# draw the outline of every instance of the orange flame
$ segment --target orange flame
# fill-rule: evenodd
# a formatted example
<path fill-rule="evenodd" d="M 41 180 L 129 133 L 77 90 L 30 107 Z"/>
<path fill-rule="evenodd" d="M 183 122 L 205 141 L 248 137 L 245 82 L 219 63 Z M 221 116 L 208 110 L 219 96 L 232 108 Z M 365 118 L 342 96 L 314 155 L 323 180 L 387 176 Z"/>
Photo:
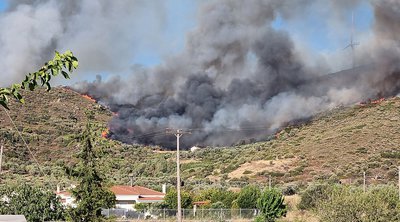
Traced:
<path fill-rule="evenodd" d="M 375 100 L 371 101 L 372 104 L 378 104 L 384 101 L 385 99 L 386 98 L 382 98 Z"/>
<path fill-rule="evenodd" d="M 384 101 L 385 101 L 385 98 L 379 98 L 381 99 L 372 100 L 370 99 L 364 102 L 360 102 L 359 104 L 362 108 L 363 107 L 369 104 L 375 104 L 373 105 L 379 104 Z"/>
<path fill-rule="evenodd" d="M 90 96 L 85 94 L 83 94 L 82 97 L 91 101 L 92 102 L 96 102 L 96 100 Z"/>
<path fill-rule="evenodd" d="M 108 128 L 104 130 L 101 134 L 101 135 L 103 138 L 107 138 L 108 137 L 109 129 Z"/>

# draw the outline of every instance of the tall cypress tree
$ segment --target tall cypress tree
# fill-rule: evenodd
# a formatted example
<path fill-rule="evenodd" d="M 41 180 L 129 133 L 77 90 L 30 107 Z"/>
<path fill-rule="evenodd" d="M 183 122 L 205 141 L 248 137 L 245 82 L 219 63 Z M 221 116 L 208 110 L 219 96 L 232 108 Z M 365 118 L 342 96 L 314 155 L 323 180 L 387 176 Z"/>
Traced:
<path fill-rule="evenodd" d="M 96 142 L 96 136 L 95 132 L 92 128 L 90 121 L 92 119 L 90 113 L 88 122 L 85 129 L 79 137 L 81 149 L 77 156 L 79 161 L 75 168 L 69 173 L 77 180 L 78 184 L 72 191 L 72 194 L 75 199 L 76 207 L 69 209 L 69 216 L 73 221 L 90 222 L 101 221 L 105 218 L 101 214 L 101 208 L 112 208 L 115 204 L 115 195 L 104 186 L 104 181 L 101 177 L 97 169 L 97 163 L 100 158 L 98 154 L 99 150 L 95 148 Z"/>

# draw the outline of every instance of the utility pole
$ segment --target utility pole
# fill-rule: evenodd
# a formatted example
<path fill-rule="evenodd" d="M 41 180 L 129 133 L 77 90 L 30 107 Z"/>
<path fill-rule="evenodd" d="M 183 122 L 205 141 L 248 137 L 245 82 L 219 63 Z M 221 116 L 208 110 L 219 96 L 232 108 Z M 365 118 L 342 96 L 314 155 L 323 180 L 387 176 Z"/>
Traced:
<path fill-rule="evenodd" d="M 269 175 L 269 190 L 271 190 L 271 175 Z"/>
<path fill-rule="evenodd" d="M 400 199 L 400 165 L 398 168 L 398 175 L 399 173 L 398 178 L 399 176 L 398 180 L 398 184 L 399 194 L 399 201 Z"/>
<path fill-rule="evenodd" d="M 365 194 L 366 191 L 366 174 L 364 170 L 363 175 L 363 190 Z"/>
<path fill-rule="evenodd" d="M 180 137 L 182 137 L 184 133 L 185 134 L 190 134 L 190 132 L 184 132 L 183 130 L 179 129 L 173 130 L 175 129 L 168 129 L 167 127 L 166 132 L 168 134 L 173 134 L 176 136 L 177 140 L 176 162 L 177 164 L 177 222 L 182 222 L 182 218 L 181 199 L 181 188 L 180 169 L 180 152 L 179 154 L 180 148 Z"/>
<path fill-rule="evenodd" d="M 3 149 L 3 145 L 1 145 L 0 150 L 0 175 L 2 172 L 2 163 Z"/>

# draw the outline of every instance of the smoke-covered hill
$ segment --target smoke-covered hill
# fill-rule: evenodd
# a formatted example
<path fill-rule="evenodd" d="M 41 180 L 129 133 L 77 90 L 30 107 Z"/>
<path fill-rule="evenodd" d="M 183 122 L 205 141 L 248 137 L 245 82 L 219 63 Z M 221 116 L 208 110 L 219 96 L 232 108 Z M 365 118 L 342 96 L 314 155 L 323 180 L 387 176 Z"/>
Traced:
<path fill-rule="evenodd" d="M 328 75 L 327 71 L 333 61 L 319 62 L 318 58 L 309 58 L 307 49 L 299 50 L 299 43 L 286 31 L 274 28 L 272 24 L 278 15 L 286 19 L 301 19 L 303 15 L 313 10 L 320 10 L 320 1 L 280 1 L 260 0 L 242 1 L 220 0 L 207 2 L 200 12 L 196 28 L 187 35 L 186 46 L 180 54 L 168 56 L 162 64 L 149 68 L 137 68 L 128 76 L 116 77 L 103 81 L 100 77 L 93 82 L 80 83 L 74 86 L 78 91 L 94 97 L 117 113 L 109 124 L 112 138 L 128 143 L 156 144 L 166 147 L 174 147 L 163 133 L 165 128 L 192 129 L 192 135 L 183 138 L 182 143 L 187 147 L 194 145 L 230 145 L 242 139 L 266 140 L 267 136 L 286 124 L 300 119 L 309 118 L 318 113 L 342 105 L 351 105 L 361 101 L 387 95 L 393 96 L 399 93 L 400 81 L 400 39 L 397 33 L 400 28 L 399 10 L 400 2 L 395 0 L 369 1 L 374 11 L 374 19 L 371 37 L 362 43 L 362 48 L 357 49 L 357 63 L 362 66 L 353 70 Z M 357 7 L 358 1 L 328 1 L 332 11 L 341 16 L 349 8 Z"/>
<path fill-rule="evenodd" d="M 228 147 L 210 147 L 193 152 L 182 151 L 182 173 L 187 189 L 203 185 L 207 182 L 216 185 L 234 186 L 258 182 L 268 183 L 268 177 L 272 176 L 273 183 L 297 183 L 330 178 L 334 180 L 341 179 L 345 182 L 359 183 L 362 179 L 362 174 L 365 170 L 367 177 L 367 184 L 397 182 L 397 167 L 400 163 L 400 150 L 397 145 L 400 141 L 398 134 L 400 130 L 400 99 L 396 97 L 385 100 L 370 101 L 347 108 L 336 108 L 318 115 L 306 123 L 294 126 L 288 126 L 278 133 L 269 141 L 253 143 L 247 139 L 244 144 Z M 74 163 L 74 156 L 78 149 L 73 138 L 80 132 L 85 122 L 84 109 L 95 111 L 96 121 L 100 126 L 98 137 L 113 114 L 93 101 L 75 92 L 62 88 L 55 88 L 49 92 L 41 91 L 24 93 L 27 101 L 25 105 L 11 103 L 10 115 L 26 140 L 40 164 L 41 172 L 4 111 L 0 114 L 0 121 L 2 128 L 0 132 L 0 141 L 4 141 L 5 149 L 3 157 L 3 171 L 0 177 L 2 183 L 7 181 L 20 182 L 32 181 L 36 183 L 44 183 L 54 188 L 59 183 L 66 185 L 70 183 L 63 167 Z M 99 164 L 101 171 L 109 182 L 117 184 L 129 184 L 129 175 L 135 176 L 135 183 L 160 188 L 160 184 L 165 182 L 172 187 L 175 173 L 175 153 L 171 151 L 158 151 L 156 147 L 122 144 L 117 141 L 102 139 L 108 147 L 105 151 L 104 157 Z M 174 135 L 169 137 L 170 141 L 175 141 Z"/>

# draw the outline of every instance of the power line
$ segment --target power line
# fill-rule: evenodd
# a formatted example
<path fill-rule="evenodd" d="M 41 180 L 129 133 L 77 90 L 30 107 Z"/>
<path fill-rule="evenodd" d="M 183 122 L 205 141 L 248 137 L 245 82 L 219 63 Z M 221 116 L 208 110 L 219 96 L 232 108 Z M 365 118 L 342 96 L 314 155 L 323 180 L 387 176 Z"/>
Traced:
<path fill-rule="evenodd" d="M 3 106 L 3 108 L 7 115 L 17 132 L 21 138 L 24 144 L 28 150 L 30 154 L 32 157 L 32 158 L 37 165 L 38 168 L 40 172 L 43 176 L 45 175 L 40 165 L 35 156 L 31 150 L 26 142 L 26 141 L 19 130 L 15 123 L 6 109 Z"/>

